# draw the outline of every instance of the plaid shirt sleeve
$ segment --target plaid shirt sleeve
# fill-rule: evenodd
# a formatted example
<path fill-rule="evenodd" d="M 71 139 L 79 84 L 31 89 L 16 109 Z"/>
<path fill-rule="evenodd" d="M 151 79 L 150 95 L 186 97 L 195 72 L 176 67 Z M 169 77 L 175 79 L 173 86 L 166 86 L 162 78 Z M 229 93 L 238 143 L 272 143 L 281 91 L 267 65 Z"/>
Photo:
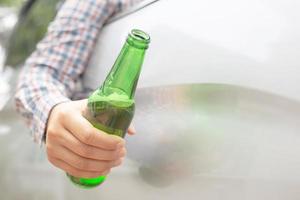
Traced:
<path fill-rule="evenodd" d="M 20 75 L 15 98 L 16 109 L 25 119 L 32 133 L 35 142 L 42 144 L 44 138 L 46 125 L 49 114 L 52 108 L 58 103 L 70 101 L 75 89 L 76 84 L 86 67 L 98 34 L 102 26 L 109 17 L 115 13 L 139 1 L 140 0 L 66 0 L 58 12 L 56 17 L 49 27 L 46 35 L 42 41 L 37 45 L 37 49 L 27 60 Z"/>

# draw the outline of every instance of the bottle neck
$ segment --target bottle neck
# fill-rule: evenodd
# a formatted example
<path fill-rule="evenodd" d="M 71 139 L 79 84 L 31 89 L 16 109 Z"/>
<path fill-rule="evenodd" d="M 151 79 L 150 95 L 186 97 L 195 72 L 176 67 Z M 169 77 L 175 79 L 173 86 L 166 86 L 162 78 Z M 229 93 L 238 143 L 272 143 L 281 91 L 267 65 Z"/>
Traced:
<path fill-rule="evenodd" d="M 136 88 L 144 58 L 145 52 L 148 46 L 141 46 L 141 41 L 137 41 L 129 35 L 118 57 L 113 66 L 104 83 L 101 88 L 102 92 L 108 96 L 112 91 L 118 91 L 122 94 L 127 96 L 131 100 L 134 96 Z"/>

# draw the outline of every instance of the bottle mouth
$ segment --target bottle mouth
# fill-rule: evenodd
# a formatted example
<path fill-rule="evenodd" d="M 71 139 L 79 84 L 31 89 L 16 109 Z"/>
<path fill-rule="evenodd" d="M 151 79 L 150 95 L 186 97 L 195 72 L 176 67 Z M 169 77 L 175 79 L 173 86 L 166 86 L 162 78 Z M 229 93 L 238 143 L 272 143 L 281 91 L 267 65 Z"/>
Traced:
<path fill-rule="evenodd" d="M 128 39 L 127 37 L 127 42 L 131 45 L 135 46 L 135 47 L 143 49 L 147 49 L 150 42 L 150 35 L 145 32 L 141 30 L 137 29 L 133 29 L 129 34 Z"/>
<path fill-rule="evenodd" d="M 143 31 L 137 29 L 133 29 L 131 32 L 131 34 L 135 39 L 144 41 L 149 43 L 150 41 L 150 36 L 146 33 Z"/>

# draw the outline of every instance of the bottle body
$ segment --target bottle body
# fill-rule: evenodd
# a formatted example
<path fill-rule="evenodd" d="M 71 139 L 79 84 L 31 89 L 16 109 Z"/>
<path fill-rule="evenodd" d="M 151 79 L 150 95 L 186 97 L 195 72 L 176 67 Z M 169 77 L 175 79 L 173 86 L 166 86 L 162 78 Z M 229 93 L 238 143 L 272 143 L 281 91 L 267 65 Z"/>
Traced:
<path fill-rule="evenodd" d="M 99 90 L 95 91 L 89 98 L 87 107 L 83 114 L 86 119 L 96 128 L 109 134 L 116 135 L 120 137 L 125 137 L 125 135 L 134 115 L 135 104 L 133 99 L 131 99 L 125 94 L 118 90 L 119 89 L 110 88 L 111 94 L 107 96 L 103 91 Z M 80 186 L 84 188 L 90 188 L 95 187 L 101 184 L 107 178 L 104 176 L 93 178 L 84 178 L 76 177 L 69 175 L 68 176 L 73 183 Z"/>
<path fill-rule="evenodd" d="M 91 103 L 90 104 L 85 115 L 85 116 L 94 127 L 107 133 L 110 134 L 116 135 L 124 138 L 128 128 L 132 120 L 134 113 L 134 109 L 135 105 L 133 100 L 131 103 L 126 105 L 121 105 L 125 102 L 121 101 L 116 101 L 114 105 L 110 103 L 112 102 L 106 101 Z"/>
<path fill-rule="evenodd" d="M 134 114 L 135 105 L 134 96 L 144 58 L 145 52 L 150 41 L 149 35 L 141 30 L 133 29 L 129 34 L 125 43 L 109 74 L 100 88 L 93 92 L 93 94 L 89 96 L 87 107 L 83 115 L 94 127 L 104 132 L 122 137 L 124 137 L 131 122 Z M 94 178 L 85 178 L 75 177 L 68 174 L 67 175 L 74 184 L 84 188 L 92 188 L 98 186 L 104 181 L 106 177 L 102 176 Z"/>

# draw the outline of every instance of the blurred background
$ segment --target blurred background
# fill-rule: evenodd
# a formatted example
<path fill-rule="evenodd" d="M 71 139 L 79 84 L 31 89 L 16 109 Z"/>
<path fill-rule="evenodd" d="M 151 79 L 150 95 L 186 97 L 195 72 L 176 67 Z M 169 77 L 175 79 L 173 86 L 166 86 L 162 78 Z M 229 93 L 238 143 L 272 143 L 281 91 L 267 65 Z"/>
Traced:
<path fill-rule="evenodd" d="M 59 6 L 62 1 L 54 0 L 45 0 L 41 1 L 35 0 L 30 0 L 26 1 L 22 0 L 1 0 L 0 5 L 0 79 L 1 83 L 0 90 L 1 97 L 0 104 L 0 110 L 4 106 L 12 92 L 15 85 L 15 79 L 11 79 L 12 73 L 15 78 L 19 71 L 20 66 L 31 53 L 34 50 L 37 43 L 44 35 L 47 29 L 48 24 L 54 17 Z M 9 85 L 9 81 L 12 81 Z"/>
<path fill-rule="evenodd" d="M 30 0 L 26 1 L 22 0 L 1 0 L 0 5 L 0 77 L 1 83 L 0 94 L 4 94 L 1 97 L 0 108 L 4 106 L 8 96 L 7 93 L 13 90 L 7 83 L 12 75 L 12 74 L 16 75 L 20 66 L 24 61 L 33 51 L 38 41 L 42 38 L 46 31 L 49 23 L 54 17 L 61 1 L 55 0 L 45 0 L 41 1 L 35 0 Z M 10 86 L 14 86 L 13 82 Z"/>
<path fill-rule="evenodd" d="M 55 192 L 49 192 L 54 194 L 48 194 L 49 188 L 51 191 L 51 186 L 47 184 L 43 176 L 48 176 L 52 167 L 45 162 L 45 152 L 32 142 L 28 130 L 25 126 L 24 123 L 15 112 L 12 97 L 15 90 L 17 78 L 21 67 L 25 60 L 33 51 L 38 41 L 42 38 L 46 31 L 49 23 L 53 18 L 60 4 L 59 0 L 0 0 L 0 143 L 1 147 L 0 156 L 0 200 L 29 199 L 61 199 Z M 34 191 L 38 184 L 40 187 L 39 191 Z M 28 179 L 35 180 L 28 185 Z M 37 182 L 36 180 L 42 180 Z M 24 150 L 23 152 L 20 147 Z"/>

